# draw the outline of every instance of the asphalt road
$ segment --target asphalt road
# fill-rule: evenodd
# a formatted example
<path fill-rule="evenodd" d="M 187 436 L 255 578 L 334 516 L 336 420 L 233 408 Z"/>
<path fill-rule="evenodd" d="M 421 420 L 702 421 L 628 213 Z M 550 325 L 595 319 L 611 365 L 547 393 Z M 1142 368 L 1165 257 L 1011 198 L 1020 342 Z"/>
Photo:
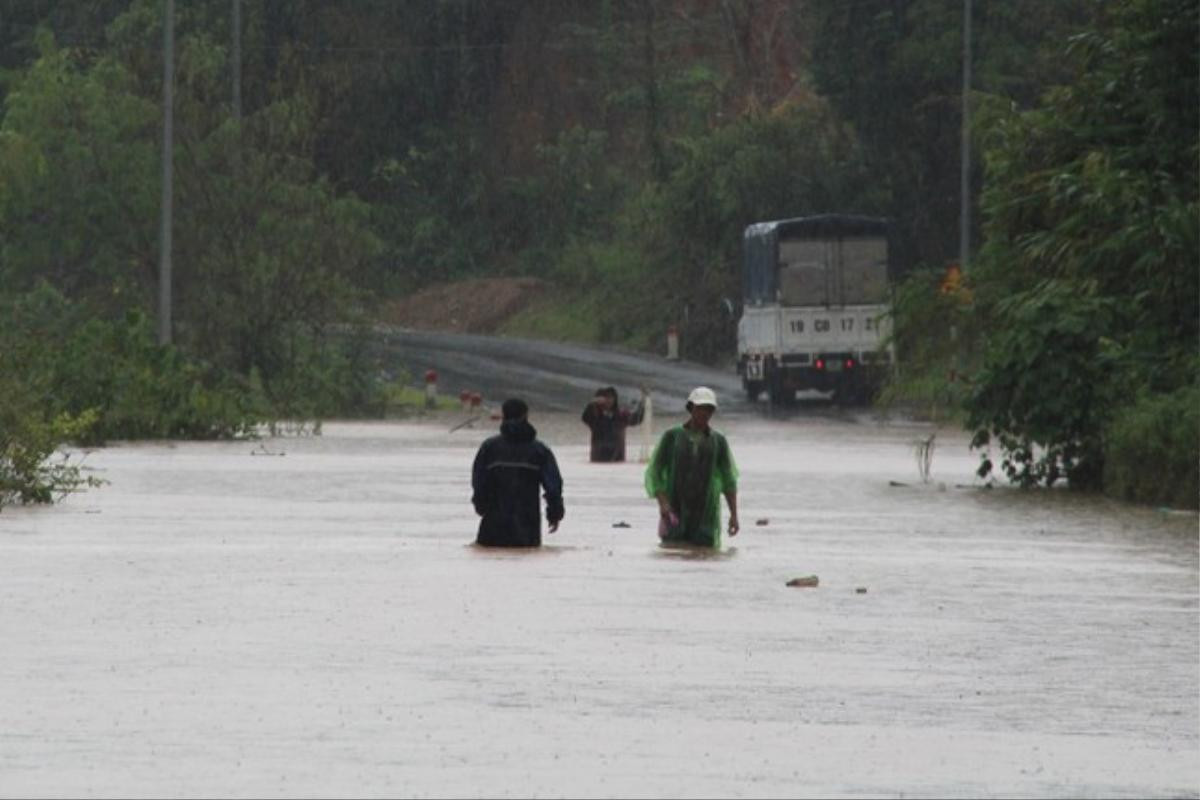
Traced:
<path fill-rule="evenodd" d="M 455 396 L 463 390 L 482 393 L 490 403 L 497 404 L 510 395 L 524 397 L 533 409 L 543 411 L 579 411 L 599 386 L 615 385 L 623 402 L 634 400 L 640 387 L 648 387 L 660 409 L 681 409 L 691 388 L 705 384 L 718 393 L 724 413 L 741 413 L 751 409 L 735 371 L 715 369 L 704 365 L 609 349 L 527 339 L 413 331 L 380 328 L 379 348 L 386 365 L 402 368 L 418 379 L 429 369 L 437 370 L 440 393 Z"/>

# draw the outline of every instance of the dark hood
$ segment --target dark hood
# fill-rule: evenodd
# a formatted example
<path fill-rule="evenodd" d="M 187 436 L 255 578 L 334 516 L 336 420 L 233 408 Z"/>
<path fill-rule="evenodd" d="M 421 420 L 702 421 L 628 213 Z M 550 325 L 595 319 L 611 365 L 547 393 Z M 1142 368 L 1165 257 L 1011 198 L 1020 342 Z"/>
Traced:
<path fill-rule="evenodd" d="M 507 420 L 502 422 L 500 428 L 500 433 L 506 440 L 514 442 L 526 442 L 534 440 L 536 436 L 536 429 L 525 419 L 519 420 Z"/>

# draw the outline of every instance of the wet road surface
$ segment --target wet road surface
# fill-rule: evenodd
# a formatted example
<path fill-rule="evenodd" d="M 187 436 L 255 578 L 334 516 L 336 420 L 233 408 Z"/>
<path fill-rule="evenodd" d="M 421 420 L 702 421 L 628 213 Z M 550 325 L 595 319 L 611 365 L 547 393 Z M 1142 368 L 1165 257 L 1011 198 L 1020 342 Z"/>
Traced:
<path fill-rule="evenodd" d="M 640 464 L 591 465 L 577 412 L 535 414 L 532 421 L 557 454 L 566 482 L 567 520 L 539 553 L 497 553 L 474 549 L 468 477 L 474 451 L 495 422 L 448 432 L 460 414 L 412 423 L 327 423 L 321 434 L 246 442 L 118 445 L 90 453 L 86 462 L 111 483 L 48 508 L 4 509 L 0 524 L 0 796 L 153 796 L 1120 797 L 1200 796 L 1200 642 L 1196 515 L 1141 509 L 1067 494 L 973 487 L 974 459 L 960 435 L 939 432 L 930 483 L 920 481 L 912 448 L 925 426 L 802 410 L 783 421 L 744 411 L 718 418 L 741 469 L 742 533 L 710 558 L 658 549 L 653 504 L 642 495 Z M 817 588 L 791 588 L 787 580 L 817 574 Z M 639 452 L 640 430 L 631 430 L 630 454 Z"/>
<path fill-rule="evenodd" d="M 708 385 L 720 395 L 724 410 L 738 412 L 750 409 L 735 371 L 715 370 L 702 365 L 610 349 L 588 347 L 568 343 L 386 328 L 379 331 L 378 348 L 389 366 L 419 377 L 432 368 L 438 372 L 440 392 L 454 398 L 463 390 L 480 392 L 496 407 L 507 396 L 522 396 L 535 410 L 579 411 L 598 387 L 616 385 L 623 403 L 635 400 L 639 387 L 645 386 L 662 408 L 681 409 L 690 390 L 697 385 Z"/>

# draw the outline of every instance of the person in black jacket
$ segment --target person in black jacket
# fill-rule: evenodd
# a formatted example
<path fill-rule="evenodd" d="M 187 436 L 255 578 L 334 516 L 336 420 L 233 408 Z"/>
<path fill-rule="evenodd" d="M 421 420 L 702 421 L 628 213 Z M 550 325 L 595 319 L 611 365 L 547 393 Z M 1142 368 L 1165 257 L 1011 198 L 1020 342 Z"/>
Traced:
<path fill-rule="evenodd" d="M 500 434 L 484 441 L 477 452 L 472 471 L 473 505 L 481 518 L 476 543 L 483 546 L 502 547 L 537 547 L 541 545 L 541 515 L 539 507 L 539 487 L 544 490 L 548 528 L 551 533 L 555 532 L 564 515 L 562 494 L 563 482 L 552 450 L 536 438 L 536 431 L 527 419 L 528 407 L 524 401 L 512 397 L 503 403 Z"/>
<path fill-rule="evenodd" d="M 617 392 L 613 386 L 599 388 L 581 415 L 582 422 L 591 430 L 590 457 L 591 462 L 624 462 L 626 457 L 626 428 L 642 423 L 645 407 L 645 389 L 635 408 L 631 410 L 620 408 Z"/>

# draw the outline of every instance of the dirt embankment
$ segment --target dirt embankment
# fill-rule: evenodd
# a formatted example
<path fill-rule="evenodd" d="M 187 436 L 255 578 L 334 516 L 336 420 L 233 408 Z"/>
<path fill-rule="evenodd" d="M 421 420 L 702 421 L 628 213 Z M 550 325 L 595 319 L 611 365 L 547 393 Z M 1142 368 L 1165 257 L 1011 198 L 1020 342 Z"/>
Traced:
<path fill-rule="evenodd" d="M 408 297 L 386 303 L 381 310 L 381 321 L 388 324 L 419 330 L 485 334 L 495 332 L 507 319 L 525 309 L 548 290 L 548 284 L 536 278 L 521 277 L 517 278 L 484 278 L 467 280 L 428 287 Z"/>

